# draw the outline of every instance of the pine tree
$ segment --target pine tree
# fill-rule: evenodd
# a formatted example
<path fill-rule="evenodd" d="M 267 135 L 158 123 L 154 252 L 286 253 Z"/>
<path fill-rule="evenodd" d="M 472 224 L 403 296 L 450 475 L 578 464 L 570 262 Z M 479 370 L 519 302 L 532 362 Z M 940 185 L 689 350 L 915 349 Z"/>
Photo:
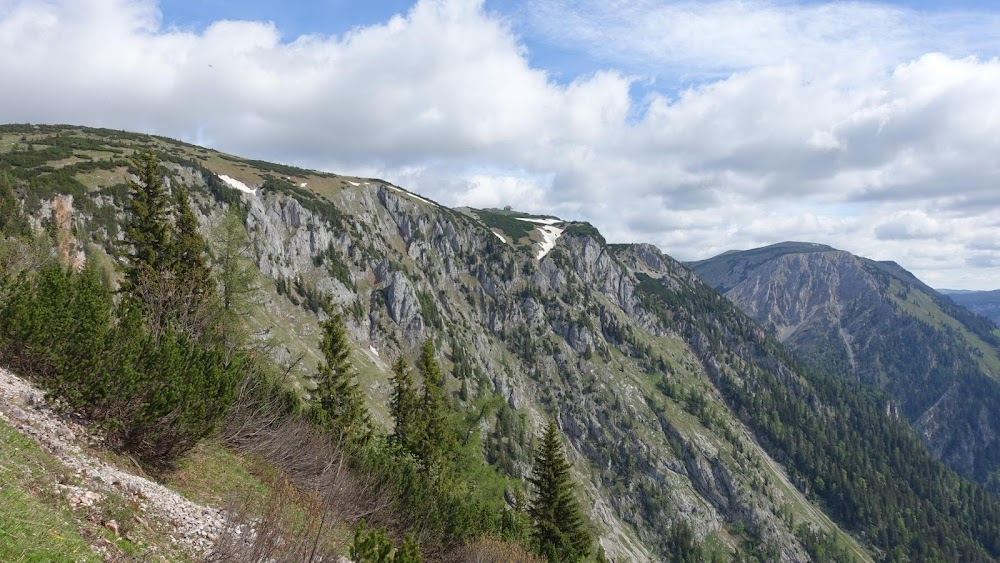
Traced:
<path fill-rule="evenodd" d="M 173 269 L 175 251 L 172 234 L 174 228 L 170 219 L 169 198 L 160 175 L 159 161 L 151 151 L 141 151 L 132 155 L 132 166 L 136 171 L 138 180 L 129 180 L 130 192 L 128 207 L 130 217 L 125 233 L 125 243 L 131 246 L 131 256 L 125 271 L 125 278 L 121 289 L 132 306 L 138 308 L 151 332 L 154 342 L 178 319 L 177 281 Z"/>
<path fill-rule="evenodd" d="M 30 225 L 23 213 L 19 202 L 14 190 L 14 181 L 7 172 L 0 172 L 0 235 L 25 236 L 30 234 Z"/>
<path fill-rule="evenodd" d="M 393 392 L 390 404 L 390 412 L 395 422 L 393 437 L 405 450 L 413 451 L 414 441 L 418 435 L 417 420 L 418 399 L 415 392 L 409 366 L 401 355 L 392 366 L 393 376 L 391 380 Z"/>
<path fill-rule="evenodd" d="M 320 346 L 325 361 L 319 363 L 316 381 L 317 386 L 313 394 L 313 407 L 320 424 L 351 441 L 359 440 L 366 436 L 369 426 L 369 416 L 358 384 L 354 381 L 356 371 L 350 359 L 351 350 L 343 320 L 340 314 L 335 314 L 322 324 L 323 334 Z"/>
<path fill-rule="evenodd" d="M 179 187 L 174 195 L 175 234 L 172 249 L 173 253 L 171 266 L 182 288 L 200 301 L 214 293 L 214 282 L 205 258 L 206 241 L 198 231 L 198 221 L 192 210 L 186 189 Z"/>
<path fill-rule="evenodd" d="M 560 440 L 560 433 L 554 421 L 549 420 L 534 460 L 533 475 L 529 480 L 535 495 L 528 511 L 534 522 L 534 537 L 539 553 L 551 562 L 580 561 L 590 553 L 591 538 L 586 526 L 586 522 L 575 496 L 569 464 L 565 457 Z"/>

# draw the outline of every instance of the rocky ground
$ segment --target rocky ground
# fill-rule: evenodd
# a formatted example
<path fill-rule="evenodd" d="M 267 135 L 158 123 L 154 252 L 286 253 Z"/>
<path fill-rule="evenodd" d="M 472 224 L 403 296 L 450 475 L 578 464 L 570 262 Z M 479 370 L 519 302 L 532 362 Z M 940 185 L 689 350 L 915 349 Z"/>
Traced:
<path fill-rule="evenodd" d="M 91 453 L 99 441 L 71 419 L 54 411 L 45 401 L 44 393 L 31 384 L 6 370 L 0 368 L 0 418 L 37 443 L 41 448 L 64 464 L 70 477 L 56 486 L 74 508 L 98 506 L 112 494 L 121 496 L 138 508 L 135 518 L 143 527 L 160 531 L 174 543 L 173 548 L 195 557 L 207 554 L 225 524 L 220 511 L 191 502 L 173 491 L 146 478 L 113 466 Z M 112 520 L 103 524 L 117 534 L 118 523 Z M 108 556 L 107 546 L 94 545 L 95 550 Z"/>

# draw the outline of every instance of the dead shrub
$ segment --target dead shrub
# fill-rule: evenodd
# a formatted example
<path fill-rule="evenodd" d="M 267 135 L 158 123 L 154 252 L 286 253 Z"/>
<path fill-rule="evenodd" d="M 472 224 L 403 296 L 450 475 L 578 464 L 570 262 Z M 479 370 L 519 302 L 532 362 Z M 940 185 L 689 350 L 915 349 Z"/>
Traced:
<path fill-rule="evenodd" d="M 520 545 L 506 542 L 494 537 L 482 537 L 455 550 L 447 560 L 457 563 L 544 563 L 543 560 Z"/>
<path fill-rule="evenodd" d="M 286 479 L 276 478 L 269 483 L 269 494 L 263 503 L 256 497 L 248 495 L 232 500 L 226 511 L 227 519 L 226 524 L 206 561 L 213 563 L 233 563 L 256 562 L 295 563 L 309 561 L 336 561 L 336 547 L 324 532 L 329 515 L 325 507 L 314 499 L 302 494 Z"/>

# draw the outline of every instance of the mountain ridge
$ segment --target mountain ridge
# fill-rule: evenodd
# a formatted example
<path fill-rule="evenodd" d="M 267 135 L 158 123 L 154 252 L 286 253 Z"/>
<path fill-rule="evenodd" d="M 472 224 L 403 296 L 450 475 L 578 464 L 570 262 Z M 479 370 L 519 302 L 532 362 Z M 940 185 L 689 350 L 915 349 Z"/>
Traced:
<path fill-rule="evenodd" d="M 160 156 L 169 184 L 188 186 L 200 224 L 208 232 L 228 207 L 240 210 L 254 247 L 254 259 L 268 289 L 267 308 L 252 322 L 273 341 L 272 358 L 296 375 L 300 392 L 307 395 L 322 308 L 315 304 L 327 296 L 344 313 L 363 387 L 376 421 L 387 425 L 388 359 L 411 356 L 425 338 L 432 338 L 444 357 L 442 367 L 456 404 L 493 395 L 504 400 L 496 417 L 480 426 L 486 458 L 515 477 L 527 472 L 531 444 L 505 427 L 538 428 L 546 417 L 554 417 L 569 441 L 569 454 L 608 556 L 622 560 L 653 560 L 674 557 L 687 529 L 710 554 L 740 554 L 764 560 L 804 561 L 830 549 L 864 561 L 897 549 L 939 555 L 947 548 L 928 533 L 911 539 L 896 522 L 921 530 L 915 514 L 933 512 L 970 558 L 995 558 L 989 502 L 931 461 L 885 412 L 885 404 L 801 368 L 766 332 L 699 280 L 692 271 L 649 244 L 608 245 L 592 225 L 563 220 L 551 248 L 542 254 L 543 228 L 507 223 L 513 234 L 482 219 L 497 210 L 452 210 L 378 180 L 336 175 L 223 156 L 208 149 L 138 135 L 70 127 L 5 127 L 0 134 L 17 145 L 0 157 L 12 172 L 25 209 L 41 227 L 55 197 L 72 197 L 74 243 L 93 261 L 121 260 L 122 182 L 129 172 L 123 157 L 136 148 L 153 148 Z M 858 461 L 869 457 L 894 468 L 884 485 Z M 920 474 L 934 475 L 942 501 L 918 496 Z M 934 502 L 967 503 L 982 521 L 970 523 L 948 516 L 958 508 Z M 881 443 L 891 437 L 908 455 L 894 461 Z M 222 175 L 244 182 L 249 192 L 228 186 Z M 805 440 L 826 444 L 807 453 L 797 445 Z M 859 436 L 854 426 L 883 430 L 883 434 Z M 863 494 L 855 484 L 870 477 L 872 490 Z M 864 496 L 880 500 L 878 508 L 865 505 Z M 838 459 L 838 449 L 854 456 Z"/>
<path fill-rule="evenodd" d="M 978 291 L 965 290 L 960 292 L 954 292 L 946 294 L 951 300 L 975 313 L 986 317 L 990 319 L 995 323 L 1000 323 L 1000 290 Z"/>

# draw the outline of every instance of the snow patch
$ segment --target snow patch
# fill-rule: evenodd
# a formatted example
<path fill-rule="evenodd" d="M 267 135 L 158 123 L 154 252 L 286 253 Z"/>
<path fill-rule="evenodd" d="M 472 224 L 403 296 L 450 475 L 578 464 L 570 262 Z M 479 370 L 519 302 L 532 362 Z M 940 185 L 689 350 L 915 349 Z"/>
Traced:
<path fill-rule="evenodd" d="M 219 175 L 219 178 L 228 185 L 233 188 L 246 193 L 253 195 L 255 194 L 255 190 L 252 189 L 242 182 L 226 175 Z"/>
<path fill-rule="evenodd" d="M 555 223 L 565 223 L 558 219 L 543 219 L 516 217 L 516 219 L 542 225 L 536 228 L 541 232 L 543 239 L 540 244 L 536 259 L 540 260 L 554 248 L 557 240 L 566 229 L 554 226 Z"/>
<path fill-rule="evenodd" d="M 369 348 L 371 352 L 376 356 L 374 357 L 380 357 L 380 355 L 376 348 L 372 345 L 370 345 Z"/>
<path fill-rule="evenodd" d="M 539 248 L 537 259 L 540 260 L 550 251 L 554 248 L 557 240 L 563 233 L 564 229 L 549 225 L 540 227 L 543 236 L 543 240 Z"/>
<path fill-rule="evenodd" d="M 361 185 L 360 182 L 348 181 L 347 182 L 353 186 L 359 186 Z"/>
<path fill-rule="evenodd" d="M 303 182 L 299 184 L 299 187 L 304 188 L 307 186 L 307 182 Z"/>
<path fill-rule="evenodd" d="M 426 203 L 430 205 L 436 206 L 437 205 L 428 200 L 410 192 L 408 192 L 402 189 L 390 186 L 385 186 L 392 190 L 422 202 Z"/>
<path fill-rule="evenodd" d="M 557 219 L 530 218 L 522 217 L 516 217 L 516 219 L 528 222 L 536 223 L 544 225 L 551 225 L 559 223 L 563 223 L 564 221 Z"/>
<path fill-rule="evenodd" d="M 506 243 L 507 242 L 505 238 L 501 235 L 495 231 L 492 231 L 494 235 L 498 238 L 504 243 Z"/>

